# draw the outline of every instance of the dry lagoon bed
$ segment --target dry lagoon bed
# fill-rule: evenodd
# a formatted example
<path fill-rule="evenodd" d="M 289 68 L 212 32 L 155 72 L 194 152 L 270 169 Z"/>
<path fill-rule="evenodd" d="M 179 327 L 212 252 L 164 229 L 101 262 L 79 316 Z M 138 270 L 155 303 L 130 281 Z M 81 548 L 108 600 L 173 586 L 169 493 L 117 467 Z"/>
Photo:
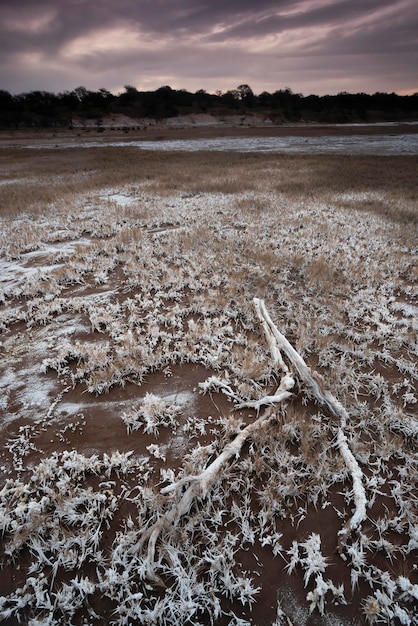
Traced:
<path fill-rule="evenodd" d="M 151 152 L 132 147 L 1 149 L 0 215 L 0 411 L 0 519 L 1 529 L 0 618 L 7 624 L 215 625 L 418 624 L 417 289 L 417 156 Z"/>

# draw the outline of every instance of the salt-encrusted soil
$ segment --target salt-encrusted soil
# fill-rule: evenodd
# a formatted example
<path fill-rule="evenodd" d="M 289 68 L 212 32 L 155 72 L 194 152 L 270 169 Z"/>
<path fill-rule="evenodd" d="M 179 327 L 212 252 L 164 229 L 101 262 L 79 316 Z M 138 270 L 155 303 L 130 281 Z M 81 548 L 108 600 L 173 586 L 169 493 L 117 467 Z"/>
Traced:
<path fill-rule="evenodd" d="M 182 173 L 170 191 L 142 178 L 77 195 L 32 214 L 3 215 L 1 224 L 0 288 L 1 532 L 0 616 L 6 624 L 178 624 L 418 624 L 417 358 L 416 191 L 405 187 L 404 194 L 350 178 L 346 159 L 324 195 L 298 182 L 301 169 L 309 170 L 313 179 L 324 175 L 328 160 L 294 160 L 294 174 L 282 174 L 282 159 L 264 161 L 260 158 L 246 180 L 233 186 L 234 168 L 215 192 L 191 179 L 188 192 Z M 348 420 L 322 402 L 285 354 L 280 364 L 253 298 L 263 299 L 275 329 L 283 333 L 310 367 L 321 390 L 337 400 Z M 16 160 L 10 163 L 9 184 L 24 185 Z M 390 162 L 370 157 L 360 168 L 388 167 Z M 208 471 L 232 444 L 236 447 L 217 471 Z M 279 400 L 277 392 L 288 375 L 295 382 Z M 138 170 L 152 156 L 138 152 Z M 216 157 L 207 156 L 209 171 Z M 248 433 L 241 447 L 239 433 Z M 190 172 L 196 178 L 191 155 Z"/>

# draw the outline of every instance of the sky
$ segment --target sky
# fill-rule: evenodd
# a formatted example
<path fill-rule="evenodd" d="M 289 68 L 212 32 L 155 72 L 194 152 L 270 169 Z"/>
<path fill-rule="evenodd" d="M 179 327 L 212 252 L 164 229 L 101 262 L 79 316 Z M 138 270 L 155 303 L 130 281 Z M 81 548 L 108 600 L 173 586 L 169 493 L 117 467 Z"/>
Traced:
<path fill-rule="evenodd" d="M 402 95 L 418 93 L 418 0 L 0 0 L 0 88 L 15 94 L 39 90 L 59 93 L 83 86 L 92 91 L 104 88 L 116 94 L 122 92 L 127 84 L 141 91 L 154 90 L 165 85 L 194 92 L 202 88 L 210 93 L 232 89 L 247 83 L 256 94 L 288 88 L 303 95 L 316 94 L 395 92 Z"/>

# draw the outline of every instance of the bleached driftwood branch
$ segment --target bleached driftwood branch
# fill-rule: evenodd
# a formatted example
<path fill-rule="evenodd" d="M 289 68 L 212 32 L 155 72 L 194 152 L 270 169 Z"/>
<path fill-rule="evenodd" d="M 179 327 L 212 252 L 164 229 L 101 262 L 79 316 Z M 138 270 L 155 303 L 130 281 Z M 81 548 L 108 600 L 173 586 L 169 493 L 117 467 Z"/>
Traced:
<path fill-rule="evenodd" d="M 186 476 L 175 483 L 162 488 L 160 493 L 166 496 L 172 493 L 174 500 L 172 505 L 160 518 L 156 523 L 144 531 L 136 546 L 141 551 L 147 544 L 146 577 L 155 582 L 161 582 L 155 572 L 155 555 L 157 540 L 164 530 L 177 524 L 182 517 L 188 514 L 195 500 L 206 496 L 217 478 L 221 470 L 233 457 L 238 458 L 245 442 L 258 430 L 264 427 L 274 413 L 274 404 L 282 402 L 292 395 L 290 390 L 296 382 L 289 368 L 282 358 L 281 351 L 286 356 L 301 379 L 319 403 L 327 408 L 340 422 L 337 438 L 338 447 L 352 478 L 355 510 L 351 518 L 340 532 L 340 543 L 342 544 L 350 533 L 357 528 L 366 517 L 366 501 L 365 492 L 362 482 L 363 474 L 349 447 L 344 431 L 348 418 L 347 412 L 333 395 L 322 390 L 310 369 L 302 358 L 275 326 L 262 300 L 254 298 L 254 304 L 268 343 L 270 351 L 276 366 L 283 374 L 279 387 L 273 395 L 265 396 L 251 405 L 258 409 L 263 405 L 269 405 L 257 419 L 238 432 L 232 441 L 226 445 L 219 455 L 199 474 Z M 224 381 L 215 378 L 210 382 L 216 384 L 218 390 L 226 392 L 231 396 L 235 396 L 234 392 Z"/>
<path fill-rule="evenodd" d="M 238 410 L 245 408 L 251 408 L 259 411 L 262 406 L 271 406 L 282 401 L 280 389 L 284 389 L 290 390 L 294 385 L 294 380 L 287 371 L 285 364 L 282 362 L 280 352 L 278 353 L 280 359 L 275 359 L 276 362 L 285 374 L 285 377 L 281 380 L 281 385 L 274 395 L 266 395 L 254 401 L 246 401 L 242 402 L 238 394 L 234 392 L 230 385 L 218 377 L 212 376 L 202 383 L 198 384 L 203 393 L 213 391 L 222 392 L 230 399 L 236 402 L 235 408 Z M 272 345 L 272 356 L 277 352 L 276 346 Z M 282 366 L 282 364 L 286 369 L 285 371 Z"/>
<path fill-rule="evenodd" d="M 264 427 L 274 414 L 274 404 L 278 404 L 289 398 L 293 394 L 289 391 L 294 385 L 294 380 L 281 358 L 280 353 L 274 343 L 276 339 L 272 339 L 272 354 L 278 366 L 284 373 L 278 388 L 273 396 L 268 396 L 269 407 L 253 422 L 249 424 L 239 432 L 231 442 L 227 444 L 220 454 L 198 475 L 188 475 L 177 482 L 161 489 L 161 494 L 166 495 L 172 493 L 176 495 L 187 486 L 180 498 L 157 522 L 143 533 L 137 545 L 137 549 L 142 549 L 147 542 L 146 574 L 149 579 L 156 582 L 160 580 L 155 573 L 155 551 L 158 538 L 165 529 L 177 523 L 181 517 L 188 514 L 196 498 L 203 497 L 208 493 L 210 488 L 227 462 L 234 457 L 238 458 L 244 443 L 258 430 Z"/>
<path fill-rule="evenodd" d="M 266 308 L 263 300 L 254 297 L 254 305 L 270 346 L 270 350 L 275 347 L 284 353 L 292 364 L 304 384 L 308 386 L 318 403 L 325 407 L 336 417 L 340 420 L 340 424 L 337 436 L 337 444 L 347 468 L 351 474 L 353 485 L 353 495 L 355 506 L 355 510 L 351 518 L 339 532 L 340 539 L 338 546 L 339 551 L 351 532 L 355 530 L 366 519 L 366 508 L 367 500 L 362 480 L 363 474 L 359 465 L 349 447 L 347 438 L 344 432 L 348 419 L 347 411 L 335 397 L 327 391 L 323 391 L 314 376 L 311 370 L 304 360 L 274 324 Z"/>

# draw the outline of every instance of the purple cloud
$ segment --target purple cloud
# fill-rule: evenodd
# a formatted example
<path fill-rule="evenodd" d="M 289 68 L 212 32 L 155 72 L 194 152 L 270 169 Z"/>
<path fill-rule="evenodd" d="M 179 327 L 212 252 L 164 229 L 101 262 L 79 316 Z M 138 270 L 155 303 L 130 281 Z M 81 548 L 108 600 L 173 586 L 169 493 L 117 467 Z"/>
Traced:
<path fill-rule="evenodd" d="M 250 84 L 255 92 L 272 91 L 288 86 L 301 93 L 336 93 L 340 91 L 385 91 L 412 92 L 418 90 L 417 66 L 418 62 L 418 14 L 415 0 L 257 0 L 152 0 L 25 0 L 0 2 L 0 88 L 16 93 L 38 89 L 61 91 L 83 84 L 89 89 L 108 88 L 113 91 L 122 89 L 124 84 L 133 84 L 140 88 L 156 89 L 163 84 L 194 90 L 230 89 L 243 82 Z"/>

